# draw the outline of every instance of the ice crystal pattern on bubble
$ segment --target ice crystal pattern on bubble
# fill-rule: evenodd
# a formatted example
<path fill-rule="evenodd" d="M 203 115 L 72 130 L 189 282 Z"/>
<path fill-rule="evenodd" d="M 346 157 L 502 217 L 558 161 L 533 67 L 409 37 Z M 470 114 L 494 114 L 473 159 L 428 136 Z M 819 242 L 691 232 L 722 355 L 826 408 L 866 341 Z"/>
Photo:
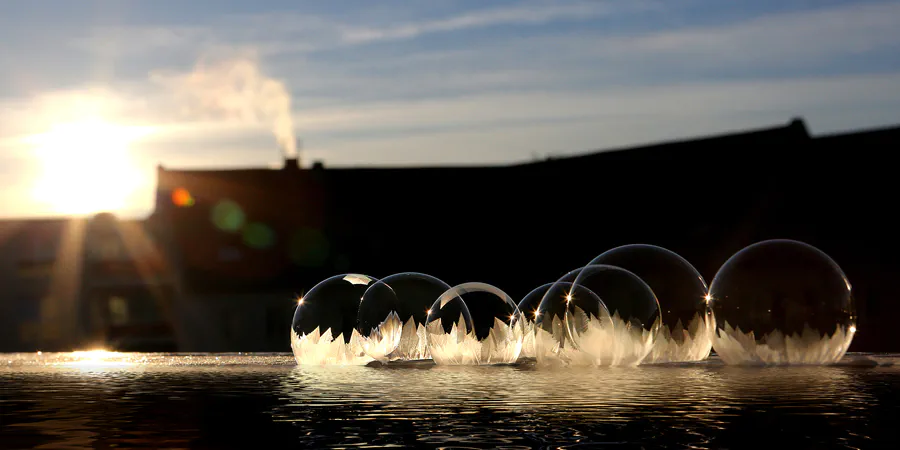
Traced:
<path fill-rule="evenodd" d="M 352 333 L 350 340 L 347 344 L 341 334 L 333 338 L 330 328 L 320 334 L 318 327 L 308 334 L 298 335 L 295 331 L 291 330 L 291 346 L 296 360 L 299 365 L 363 365 L 371 361 L 371 357 L 367 356 L 363 349 L 360 334 L 354 329 Z"/>
<path fill-rule="evenodd" d="M 433 321 L 427 325 L 427 333 L 432 357 L 435 363 L 445 365 L 485 365 L 503 363 L 516 360 L 521 353 L 524 329 L 520 321 L 514 322 L 512 326 L 505 323 L 496 317 L 493 326 L 485 339 L 479 341 L 473 331 L 467 332 L 465 322 L 461 319 L 453 325 L 449 333 L 445 333 L 440 321 Z"/>
<path fill-rule="evenodd" d="M 786 335 L 777 330 L 759 337 L 752 332 L 745 333 L 739 327 L 735 328 L 726 322 L 714 337 L 717 354 L 728 364 L 743 365 L 828 364 L 838 362 L 847 351 L 855 333 L 855 327 L 837 326 L 833 334 L 821 334 L 807 325 L 800 333 Z"/>
<path fill-rule="evenodd" d="M 534 339 L 539 364 L 546 366 L 632 366 L 640 364 L 646 357 L 653 345 L 655 337 L 653 331 L 659 328 L 657 323 L 649 330 L 621 319 L 617 313 L 605 320 L 584 312 L 581 308 L 575 307 L 571 315 L 564 319 L 578 322 L 576 327 L 582 331 L 577 335 L 578 345 L 573 344 L 571 334 L 567 334 L 565 321 L 557 317 L 553 317 L 550 332 L 541 327 L 536 327 Z"/>
<path fill-rule="evenodd" d="M 662 363 L 676 361 L 699 361 L 707 358 L 712 347 L 712 337 L 714 329 L 704 315 L 696 314 L 686 328 L 679 319 L 673 327 L 662 326 L 655 344 L 643 363 Z"/>
<path fill-rule="evenodd" d="M 403 325 L 397 312 L 391 312 L 387 318 L 380 324 L 373 328 L 369 336 L 362 338 L 362 345 L 365 352 L 381 362 L 387 362 L 399 359 L 407 359 L 411 360 L 430 359 L 426 344 L 425 327 L 421 324 L 417 324 L 412 316 Z"/>

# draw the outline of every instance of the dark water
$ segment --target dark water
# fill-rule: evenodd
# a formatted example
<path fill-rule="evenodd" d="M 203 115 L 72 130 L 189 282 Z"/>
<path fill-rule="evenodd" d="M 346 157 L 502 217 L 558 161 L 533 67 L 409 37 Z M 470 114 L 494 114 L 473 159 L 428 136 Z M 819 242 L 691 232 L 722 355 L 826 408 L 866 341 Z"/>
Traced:
<path fill-rule="evenodd" d="M 774 446 L 800 448 L 894 448 L 900 433 L 900 366 L 891 365 L 897 357 L 853 355 L 855 359 L 878 360 L 879 366 L 846 365 L 825 367 L 766 368 L 733 368 L 715 361 L 678 366 L 645 366 L 633 368 L 545 371 L 527 367 L 297 368 L 288 356 L 142 355 L 0 355 L 0 448 L 273 448 L 361 447 L 590 448 L 768 448 Z"/>

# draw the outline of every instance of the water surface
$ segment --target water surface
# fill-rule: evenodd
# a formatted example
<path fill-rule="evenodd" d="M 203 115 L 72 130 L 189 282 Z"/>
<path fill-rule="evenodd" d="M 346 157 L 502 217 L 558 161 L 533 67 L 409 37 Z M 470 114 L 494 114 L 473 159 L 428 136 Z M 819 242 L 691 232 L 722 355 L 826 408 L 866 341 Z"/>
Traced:
<path fill-rule="evenodd" d="M 655 448 L 734 448 L 782 446 L 795 447 L 889 448 L 896 442 L 900 400 L 900 359 L 892 355 L 850 355 L 844 364 L 825 367 L 793 367 L 745 368 L 727 367 L 714 359 L 705 363 L 627 368 L 537 370 L 527 364 L 514 367 L 297 367 L 289 355 L 0 354 L 0 448 L 103 448 L 120 447 L 215 448 L 258 448 L 282 445 L 291 448 L 344 447 L 566 448 L 570 447 Z"/>

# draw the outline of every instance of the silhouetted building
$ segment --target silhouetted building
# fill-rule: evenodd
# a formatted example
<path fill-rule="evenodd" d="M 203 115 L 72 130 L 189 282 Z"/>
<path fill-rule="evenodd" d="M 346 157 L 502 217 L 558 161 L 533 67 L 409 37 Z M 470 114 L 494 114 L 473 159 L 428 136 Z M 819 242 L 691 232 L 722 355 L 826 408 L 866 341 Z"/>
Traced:
<path fill-rule="evenodd" d="M 876 255 L 885 248 L 897 251 L 897 243 L 885 244 L 896 224 L 891 213 L 888 167 L 878 164 L 880 152 L 898 147 L 899 128 L 812 139 L 801 120 L 794 120 L 786 126 L 514 165 L 486 167 L 374 168 L 300 168 L 290 159 L 282 169 L 252 169 L 187 171 L 159 168 L 156 213 L 176 272 L 183 350 L 288 350 L 287 332 L 296 297 L 326 277 L 349 270 L 379 277 L 406 270 L 431 273 L 452 285 L 472 280 L 496 284 L 515 298 L 587 262 L 610 247 L 640 241 L 668 247 L 689 259 L 710 282 L 719 266 L 734 252 L 756 241 L 771 238 L 792 238 L 806 241 L 832 255 L 850 275 L 858 289 L 861 311 L 872 310 L 871 299 L 896 294 L 898 289 L 878 279 L 897 265 Z M 896 337 L 874 340 L 875 330 L 864 316 L 854 348 L 899 347 Z"/>
<path fill-rule="evenodd" d="M 77 298 L 78 274 L 73 267 L 77 265 L 75 259 L 63 250 L 72 247 L 71 236 L 83 228 L 83 222 L 55 219 L 51 220 L 20 220 L 0 221 L 0 299 L 0 351 L 17 351 L 27 349 L 38 349 L 45 344 L 53 345 L 74 334 L 75 305 Z M 67 263 L 59 264 L 63 259 Z"/>

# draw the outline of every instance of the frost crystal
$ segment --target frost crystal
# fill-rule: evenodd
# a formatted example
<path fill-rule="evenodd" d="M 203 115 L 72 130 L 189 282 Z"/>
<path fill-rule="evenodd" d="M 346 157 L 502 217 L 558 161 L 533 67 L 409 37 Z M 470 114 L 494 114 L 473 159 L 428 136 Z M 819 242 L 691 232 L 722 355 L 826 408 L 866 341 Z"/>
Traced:
<path fill-rule="evenodd" d="M 524 329 L 521 322 L 515 322 L 511 327 L 498 318 L 495 318 L 494 324 L 486 338 L 479 341 L 473 331 L 466 333 L 466 326 L 464 321 L 461 317 L 459 322 L 454 324 L 449 333 L 445 333 L 440 320 L 431 322 L 426 328 L 432 358 L 437 364 L 450 365 L 480 365 L 510 363 L 517 359 L 522 350 L 523 335 Z"/>
<path fill-rule="evenodd" d="M 430 359 L 427 349 L 424 335 L 426 330 L 423 325 L 415 323 L 414 317 L 410 317 L 404 325 L 396 312 L 391 312 L 383 322 L 372 329 L 368 337 L 362 337 L 362 344 L 366 353 L 381 362 L 404 360 Z"/>
<path fill-rule="evenodd" d="M 633 324 L 620 318 L 617 313 L 605 320 L 586 313 L 576 306 L 569 320 L 577 321 L 578 343 L 575 347 L 566 333 L 564 322 L 558 317 L 552 318 L 551 333 L 538 326 L 535 331 L 535 348 L 538 364 L 548 366 L 633 366 L 641 363 L 650 351 L 654 343 L 655 333 L 637 324 Z M 654 324 L 651 330 L 656 330 L 659 324 Z"/>
<path fill-rule="evenodd" d="M 291 329 L 291 345 L 294 356 L 299 365 L 364 365 L 372 360 L 364 351 L 359 333 L 354 328 L 349 343 L 345 343 L 341 333 L 333 339 L 330 328 L 320 335 L 318 327 L 308 334 L 299 335 Z"/>
<path fill-rule="evenodd" d="M 689 323 L 686 330 L 679 319 L 673 328 L 662 326 L 656 341 L 651 351 L 642 363 L 657 363 L 687 361 L 698 361 L 706 359 L 710 353 L 712 346 L 713 327 L 707 322 L 705 314 L 697 313 Z"/>
<path fill-rule="evenodd" d="M 713 336 L 714 346 L 717 353 L 725 363 L 736 365 L 806 365 L 829 364 L 839 361 L 847 351 L 855 333 L 855 327 L 837 326 L 833 334 L 821 334 L 806 323 L 801 333 L 786 335 L 777 330 L 757 338 L 753 332 L 744 333 L 739 327 L 734 328 L 727 322 Z"/>

